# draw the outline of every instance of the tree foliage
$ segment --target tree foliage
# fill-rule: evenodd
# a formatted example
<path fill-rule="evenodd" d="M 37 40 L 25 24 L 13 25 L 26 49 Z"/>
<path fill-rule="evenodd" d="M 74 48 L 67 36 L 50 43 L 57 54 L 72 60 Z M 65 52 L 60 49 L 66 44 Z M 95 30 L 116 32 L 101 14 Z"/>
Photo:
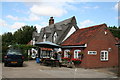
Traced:
<path fill-rule="evenodd" d="M 27 51 L 26 53 L 27 49 L 28 49 L 34 46 L 29 46 L 25 45 L 32 39 L 32 34 L 35 30 L 36 32 L 36 27 L 30 26 L 23 26 L 23 27 L 19 29 L 12 34 L 11 32 L 4 33 L 2 36 L 2 59 L 6 53 L 6 51 L 10 48 L 7 46 L 11 45 L 17 47 L 15 48 L 19 48 L 23 50 L 22 51 L 25 57 L 26 60 L 27 58 Z"/>
<path fill-rule="evenodd" d="M 35 30 L 36 32 L 36 27 L 30 26 L 26 26 L 28 25 L 24 26 L 16 31 L 12 34 L 11 32 L 5 33 L 2 35 L 2 44 L 8 46 L 8 45 L 19 44 L 27 44 L 32 38 L 32 34 Z"/>
<path fill-rule="evenodd" d="M 2 45 L 7 45 L 12 44 L 13 40 L 13 36 L 11 32 L 7 32 L 9 33 L 4 33 L 2 36 Z"/>
<path fill-rule="evenodd" d="M 108 27 L 111 32 L 112 32 L 114 36 L 119 38 L 120 40 L 120 26 L 118 27 L 114 26 L 110 26 Z"/>
<path fill-rule="evenodd" d="M 17 42 L 19 44 L 26 44 L 32 39 L 32 35 L 33 31 L 36 31 L 36 27 L 30 26 L 25 26 L 19 29 L 14 33 L 14 38 L 16 43 Z"/>

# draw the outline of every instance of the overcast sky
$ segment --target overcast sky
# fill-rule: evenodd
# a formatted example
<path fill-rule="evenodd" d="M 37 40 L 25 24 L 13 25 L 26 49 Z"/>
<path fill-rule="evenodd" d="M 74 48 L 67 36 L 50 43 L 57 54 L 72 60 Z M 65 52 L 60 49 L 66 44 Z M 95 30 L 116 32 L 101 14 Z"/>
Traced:
<path fill-rule="evenodd" d="M 41 27 L 44 27 L 48 25 L 48 21 L 50 16 L 53 16 L 55 20 L 55 23 L 72 17 L 73 16 L 75 16 L 77 21 L 77 26 L 78 24 L 79 28 L 90 27 L 88 26 L 96 25 L 100 24 L 105 23 L 109 26 L 118 26 L 118 3 L 116 2 L 76 2 L 73 0 L 71 2 L 66 0 L 63 2 L 46 2 L 42 1 L 38 2 L 4 2 L 0 3 L 2 5 L 1 9 L 0 9 L 2 13 L 0 13 L 0 21 L 0 28 L 3 28 L 1 29 L 0 30 L 0 34 L 2 34 L 6 32 L 13 32 L 25 25 L 32 25 L 37 27 L 38 28 L 38 32 L 40 31 Z"/>

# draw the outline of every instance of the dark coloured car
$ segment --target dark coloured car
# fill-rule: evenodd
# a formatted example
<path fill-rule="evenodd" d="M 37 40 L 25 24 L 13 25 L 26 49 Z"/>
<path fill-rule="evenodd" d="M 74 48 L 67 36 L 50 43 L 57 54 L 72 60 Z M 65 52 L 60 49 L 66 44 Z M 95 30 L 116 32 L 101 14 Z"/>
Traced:
<path fill-rule="evenodd" d="M 8 51 L 5 57 L 4 58 L 4 66 L 6 67 L 7 66 L 14 65 L 23 66 L 24 58 L 24 57 L 19 50 L 8 50 Z"/>

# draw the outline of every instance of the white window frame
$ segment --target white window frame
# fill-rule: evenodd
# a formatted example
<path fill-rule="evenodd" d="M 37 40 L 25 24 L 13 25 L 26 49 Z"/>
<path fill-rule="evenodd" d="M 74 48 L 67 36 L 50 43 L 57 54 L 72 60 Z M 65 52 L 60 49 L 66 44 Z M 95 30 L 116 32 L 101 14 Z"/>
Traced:
<path fill-rule="evenodd" d="M 88 51 L 88 54 L 91 55 L 97 55 L 97 51 Z"/>
<path fill-rule="evenodd" d="M 46 34 L 44 34 L 43 38 L 43 42 L 47 41 L 46 40 Z"/>
<path fill-rule="evenodd" d="M 64 57 L 67 58 L 68 58 L 68 52 L 70 52 L 70 50 L 66 49 L 68 50 L 64 50 Z"/>
<path fill-rule="evenodd" d="M 74 58 L 79 58 L 79 52 L 81 52 L 81 50 L 77 50 L 79 49 L 75 50 L 74 51 Z"/>
<path fill-rule="evenodd" d="M 100 53 L 100 60 L 103 61 L 108 61 L 108 55 L 109 55 L 107 50 L 102 50 Z M 102 56 L 103 54 L 103 58 Z"/>
<path fill-rule="evenodd" d="M 35 45 L 35 38 L 33 38 L 33 45 Z"/>
<path fill-rule="evenodd" d="M 55 42 L 58 36 L 56 32 L 55 32 L 53 36 L 53 42 Z"/>

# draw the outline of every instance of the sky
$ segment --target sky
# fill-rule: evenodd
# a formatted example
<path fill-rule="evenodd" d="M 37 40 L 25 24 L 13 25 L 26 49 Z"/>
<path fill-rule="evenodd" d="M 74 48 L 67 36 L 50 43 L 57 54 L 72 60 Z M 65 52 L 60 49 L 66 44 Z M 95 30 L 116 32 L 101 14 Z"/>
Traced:
<path fill-rule="evenodd" d="M 120 17 L 118 17 L 118 3 L 116 2 L 80 2 L 72 0 L 73 1 L 68 0 L 70 1 L 65 0 L 65 1 L 48 2 L 43 1 L 37 2 L 32 1 L 30 2 L 13 2 L 15 1 L 7 2 L 9 1 L 4 2 L 0 2 L 0 5 L 2 5 L 0 8 L 0 12 L 3 12 L 1 13 L 0 14 L 0 23 L 3 23 L 1 24 L 0 25 L 0 34 L 6 33 L 7 32 L 11 32 L 13 33 L 18 29 L 25 25 L 29 25 L 30 26 L 32 25 L 37 27 L 39 33 L 41 28 L 46 26 L 48 25 L 48 21 L 51 16 L 53 16 L 55 21 L 55 23 L 59 22 L 72 17 L 73 16 L 77 17 L 76 18 L 77 24 L 79 28 L 83 28 L 95 25 L 97 25 L 105 23 L 109 26 L 118 26 L 118 19 L 120 19 Z"/>

